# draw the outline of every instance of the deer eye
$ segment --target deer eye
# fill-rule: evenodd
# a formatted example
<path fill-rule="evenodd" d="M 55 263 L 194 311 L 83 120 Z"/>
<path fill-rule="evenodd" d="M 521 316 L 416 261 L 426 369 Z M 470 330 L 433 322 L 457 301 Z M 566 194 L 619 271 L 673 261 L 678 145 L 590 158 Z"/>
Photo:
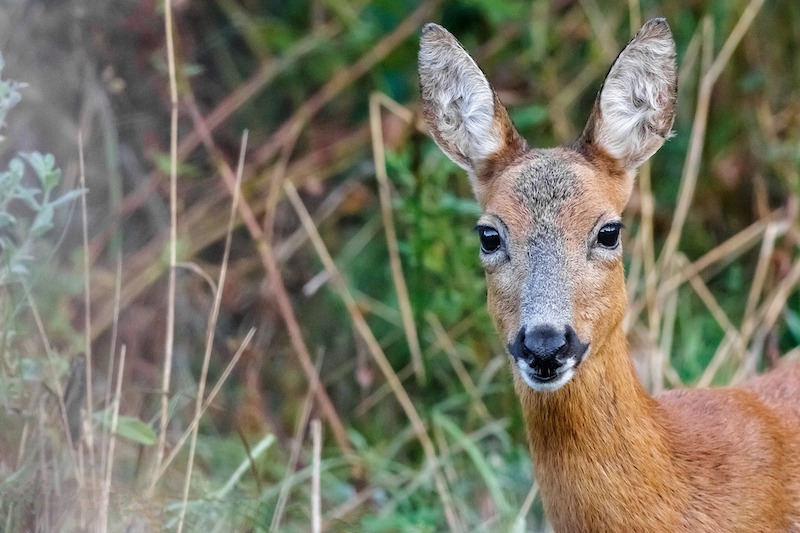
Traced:
<path fill-rule="evenodd" d="M 613 222 L 603 226 L 599 231 L 597 237 L 597 243 L 604 248 L 613 249 L 619 245 L 620 236 L 620 232 L 623 226 L 621 222 Z"/>
<path fill-rule="evenodd" d="M 479 235 L 481 247 L 481 251 L 486 254 L 491 254 L 499 250 L 502 245 L 502 240 L 498 231 L 491 227 L 487 226 L 478 226 L 477 229 Z"/>

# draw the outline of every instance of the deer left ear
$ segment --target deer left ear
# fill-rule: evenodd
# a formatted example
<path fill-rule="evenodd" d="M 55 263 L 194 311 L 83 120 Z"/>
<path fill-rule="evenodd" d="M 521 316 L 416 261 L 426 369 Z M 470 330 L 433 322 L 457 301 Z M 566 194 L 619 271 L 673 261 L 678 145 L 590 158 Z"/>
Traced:
<path fill-rule="evenodd" d="M 419 60 L 419 75 L 423 115 L 433 138 L 448 157 L 468 172 L 480 201 L 483 185 L 496 171 L 526 149 L 526 144 L 512 124 L 507 112 L 499 100 L 482 71 L 453 35 L 440 26 L 430 23 L 423 27 L 420 41 Z"/>
<path fill-rule="evenodd" d="M 627 176 L 627 186 L 631 189 L 636 169 L 656 152 L 671 135 L 671 129 L 674 121 L 677 92 L 676 57 L 675 45 L 668 25 L 664 19 L 654 19 L 647 22 L 619 55 L 611 67 L 598 96 L 586 127 L 578 143 L 579 149 L 591 156 L 600 154 L 614 159 Z"/>

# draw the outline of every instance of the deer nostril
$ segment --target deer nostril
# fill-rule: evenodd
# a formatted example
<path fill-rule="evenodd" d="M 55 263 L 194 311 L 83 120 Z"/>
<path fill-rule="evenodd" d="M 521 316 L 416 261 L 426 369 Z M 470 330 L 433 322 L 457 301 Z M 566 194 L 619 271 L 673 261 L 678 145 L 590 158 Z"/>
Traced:
<path fill-rule="evenodd" d="M 568 341 L 567 336 L 564 330 L 560 331 L 549 325 L 537 326 L 530 330 L 523 333 L 522 342 L 529 359 L 535 359 L 544 360 L 553 359 L 567 348 Z"/>
<path fill-rule="evenodd" d="M 557 367 L 573 356 L 579 362 L 589 345 L 581 342 L 577 334 L 570 324 L 562 328 L 557 328 L 551 325 L 539 325 L 530 329 L 520 328 L 514 340 L 508 346 L 509 353 L 516 359 L 522 360 L 532 367 L 542 370 L 551 367 Z"/>

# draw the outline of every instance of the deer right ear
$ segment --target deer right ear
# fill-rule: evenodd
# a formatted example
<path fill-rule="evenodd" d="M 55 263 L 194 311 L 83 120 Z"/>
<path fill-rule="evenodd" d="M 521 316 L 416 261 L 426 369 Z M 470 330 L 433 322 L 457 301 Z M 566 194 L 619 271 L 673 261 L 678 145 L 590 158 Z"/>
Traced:
<path fill-rule="evenodd" d="M 423 27 L 420 41 L 419 60 L 419 75 L 423 115 L 432 136 L 438 145 L 449 158 L 468 172 L 473 183 L 491 177 L 499 164 L 507 164 L 511 158 L 525 150 L 525 145 L 481 70 L 452 34 L 440 26 L 430 23 Z"/>
<path fill-rule="evenodd" d="M 612 157 L 628 176 L 626 187 L 632 189 L 634 173 L 639 166 L 656 152 L 670 135 L 675 115 L 677 91 L 676 58 L 675 45 L 669 27 L 664 19 L 654 19 L 647 22 L 619 55 L 611 67 L 598 96 L 588 123 L 578 144 L 588 153 L 599 150 Z"/>

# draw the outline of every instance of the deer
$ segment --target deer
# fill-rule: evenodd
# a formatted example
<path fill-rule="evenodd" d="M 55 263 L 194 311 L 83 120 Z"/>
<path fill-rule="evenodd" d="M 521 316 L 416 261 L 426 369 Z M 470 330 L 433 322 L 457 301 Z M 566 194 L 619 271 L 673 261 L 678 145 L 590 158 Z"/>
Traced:
<path fill-rule="evenodd" d="M 547 518 L 558 532 L 773 532 L 800 531 L 800 365 L 787 363 L 734 387 L 669 390 L 653 398 L 639 381 L 623 328 L 627 300 L 621 241 L 622 213 L 632 193 L 638 168 L 671 137 L 677 98 L 676 50 L 671 31 L 664 18 L 646 22 L 613 62 L 600 89 L 582 134 L 574 144 L 551 148 L 531 148 L 512 124 L 508 112 L 476 62 L 449 31 L 431 22 L 422 27 L 418 60 L 422 115 L 432 137 L 446 156 L 466 171 L 482 213 L 476 227 L 480 243 L 480 260 L 486 275 L 488 313 L 507 350 L 527 432 L 534 472 Z"/>

